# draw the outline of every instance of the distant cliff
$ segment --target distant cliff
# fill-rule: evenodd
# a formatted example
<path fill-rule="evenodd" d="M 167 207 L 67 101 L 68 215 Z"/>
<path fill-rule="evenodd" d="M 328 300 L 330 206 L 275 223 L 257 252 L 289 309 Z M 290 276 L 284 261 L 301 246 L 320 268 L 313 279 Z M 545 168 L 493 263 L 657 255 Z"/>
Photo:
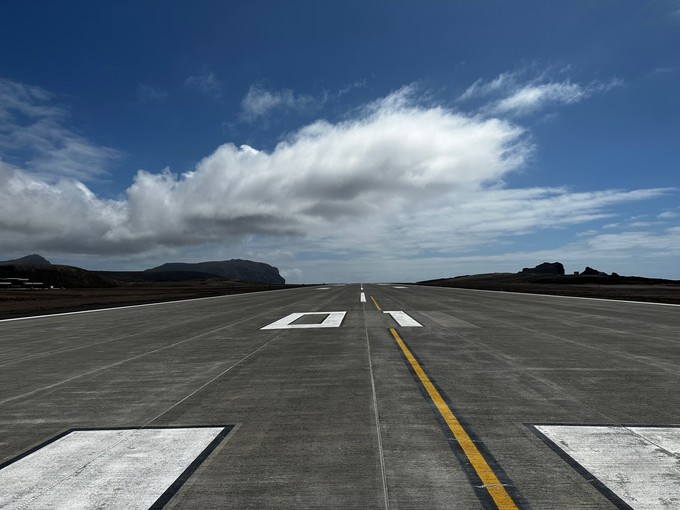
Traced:
<path fill-rule="evenodd" d="M 226 278 L 232 280 L 276 284 L 285 284 L 285 280 L 279 273 L 279 269 L 265 263 L 239 259 L 231 259 L 233 260 L 202 262 L 198 263 L 167 263 L 157 267 L 145 270 L 144 273 L 172 273 L 176 272 L 193 273 L 203 273 L 207 276 L 212 275 Z"/>

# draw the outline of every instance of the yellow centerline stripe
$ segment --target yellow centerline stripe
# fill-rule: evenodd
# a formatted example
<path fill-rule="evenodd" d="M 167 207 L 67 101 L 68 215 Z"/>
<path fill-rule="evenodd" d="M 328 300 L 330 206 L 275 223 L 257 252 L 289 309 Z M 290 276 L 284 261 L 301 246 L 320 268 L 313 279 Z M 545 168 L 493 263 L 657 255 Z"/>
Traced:
<path fill-rule="evenodd" d="M 373 296 L 371 296 L 371 300 L 372 300 L 375 306 L 378 311 L 382 311 L 380 307 L 376 301 Z"/>
<path fill-rule="evenodd" d="M 496 504 L 499 510 L 508 510 L 519 509 L 484 458 L 470 437 L 446 403 L 444 399 L 429 378 L 397 332 L 394 328 L 390 328 L 391 333 L 443 418 L 482 482 Z"/>

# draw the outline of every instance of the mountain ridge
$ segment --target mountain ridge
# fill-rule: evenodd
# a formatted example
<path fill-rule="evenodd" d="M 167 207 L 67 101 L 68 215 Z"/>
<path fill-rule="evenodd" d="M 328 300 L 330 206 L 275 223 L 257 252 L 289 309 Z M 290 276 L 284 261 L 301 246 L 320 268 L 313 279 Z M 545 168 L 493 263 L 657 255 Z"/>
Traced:
<path fill-rule="evenodd" d="M 40 255 L 36 254 L 32 254 L 16 259 L 8 260 L 4 261 L 0 261 L 0 266 L 18 265 L 19 266 L 38 266 L 42 265 L 51 266 L 52 264 L 46 259 Z"/>
<path fill-rule="evenodd" d="M 145 270 L 144 273 L 149 273 L 164 272 L 168 273 L 177 272 L 183 272 L 204 273 L 209 275 L 213 275 L 238 281 L 249 281 L 276 284 L 285 284 L 285 279 L 281 277 L 278 268 L 265 263 L 242 259 L 231 259 L 220 261 L 211 261 L 194 263 L 174 262 L 166 263 L 156 267 Z"/>
<path fill-rule="evenodd" d="M 108 287 L 132 283 L 177 282 L 196 280 L 227 279 L 236 282 L 243 282 L 285 285 L 285 280 L 280 274 L 277 268 L 266 263 L 242 259 L 235 259 L 194 263 L 172 262 L 141 271 L 93 271 L 71 266 L 53 264 L 39 254 L 33 254 L 19 258 L 0 262 L 0 278 L 27 278 L 42 282 L 47 286 L 70 287 Z"/>

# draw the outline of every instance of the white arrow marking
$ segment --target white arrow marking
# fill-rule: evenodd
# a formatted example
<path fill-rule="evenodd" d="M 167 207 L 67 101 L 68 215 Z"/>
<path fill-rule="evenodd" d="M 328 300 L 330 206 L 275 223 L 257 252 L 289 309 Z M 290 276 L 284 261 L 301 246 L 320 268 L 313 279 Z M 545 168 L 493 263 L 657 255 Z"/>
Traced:
<path fill-rule="evenodd" d="M 384 311 L 383 313 L 391 315 L 394 320 L 402 327 L 421 327 L 423 326 L 403 311 Z"/>

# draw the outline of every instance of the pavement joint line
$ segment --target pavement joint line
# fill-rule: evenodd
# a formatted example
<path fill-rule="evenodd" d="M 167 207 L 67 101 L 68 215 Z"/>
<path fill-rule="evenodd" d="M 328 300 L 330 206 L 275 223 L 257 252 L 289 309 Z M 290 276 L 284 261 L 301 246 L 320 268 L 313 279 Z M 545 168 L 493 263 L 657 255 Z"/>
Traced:
<path fill-rule="evenodd" d="M 15 358 L 0 363 L 0 367 L 2 367 L 35 359 L 38 359 L 83 349 L 95 346 L 123 340 L 137 336 L 169 328 L 174 329 L 178 325 L 169 325 L 164 324 L 135 333 L 130 333 L 105 340 L 73 347 L 66 347 L 49 351 L 45 351 L 21 358 Z M 202 322 L 207 318 L 204 316 L 199 319 L 190 319 L 182 322 L 182 324 L 187 324 L 198 321 Z M 218 312 L 220 313 L 211 314 L 208 318 L 218 317 L 226 312 Z M 274 300 L 268 302 L 274 302 Z"/>
<path fill-rule="evenodd" d="M 46 351 L 23 357 L 24 358 L 15 358 L 4 362 L 0 362 L 0 367 L 3 367 L 14 364 L 46 357 L 53 355 L 61 354 L 104 344 L 123 340 L 164 329 L 166 325 L 162 325 L 136 333 L 132 333 L 92 343 L 74 347 L 67 347 L 50 351 Z"/>
<path fill-rule="evenodd" d="M 369 371 L 371 383 L 372 395 L 374 411 L 374 417 L 376 425 L 376 430 L 380 463 L 383 488 L 384 502 L 385 510 L 390 510 L 390 502 L 387 482 L 386 467 L 382 440 L 379 409 L 378 408 L 377 395 L 373 368 L 372 359 L 366 313 L 365 308 L 362 304 L 362 309 L 364 313 L 364 326 L 368 359 Z"/>
<path fill-rule="evenodd" d="M 670 303 L 664 303 L 648 301 L 621 300 L 617 299 L 600 298 L 573 296 L 550 294 L 543 294 L 523 292 L 502 291 L 483 289 L 475 289 L 460 287 L 428 286 L 424 285 L 422 287 L 426 287 L 444 289 L 451 289 L 477 292 L 496 293 L 531 296 L 538 297 L 546 297 L 570 299 L 574 299 L 598 301 L 602 301 L 612 303 L 620 303 L 639 304 L 663 306 L 680 307 L 680 304 Z"/>
<path fill-rule="evenodd" d="M 151 423 L 158 419 L 233 369 L 284 335 L 287 331 L 283 331 L 278 334 L 223 371 L 206 382 L 196 389 L 179 400 L 159 414 L 149 420 L 141 426 L 136 428 L 136 432 L 149 427 Z M 125 362 L 172 346 L 192 340 L 213 332 L 228 328 L 237 323 L 233 323 L 226 326 L 213 330 L 156 350 L 102 368 L 91 372 L 93 373 Z M 99 453 L 97 456 L 79 469 L 81 471 L 90 464 L 120 444 L 127 442 L 130 438 L 125 438 Z M 75 378 L 71 378 L 45 388 L 41 388 L 28 393 L 30 394 L 65 383 Z M 72 477 L 78 474 L 78 471 L 65 476 L 54 485 L 55 486 Z M 0 401 L 0 404 L 19 398 L 25 395 L 21 395 Z M 243 322 L 263 314 L 264 312 L 238 322 Z M 320 304 L 317 308 L 320 308 L 332 300 L 329 300 L 325 303 Z M 75 377 L 80 377 L 89 374 L 82 374 Z"/>
<path fill-rule="evenodd" d="M 474 341 L 467 337 L 465 332 L 459 331 L 454 333 L 469 344 L 477 346 L 481 344 L 484 348 L 484 352 L 500 361 L 508 366 L 513 370 L 520 372 L 532 378 L 564 396 L 573 402 L 585 407 L 590 411 L 603 417 L 604 420 L 610 423 L 618 423 L 618 421 L 586 403 L 575 396 L 568 392 L 562 387 L 535 374 L 532 370 L 520 367 L 503 357 L 498 355 L 494 350 L 485 343 L 478 339 Z M 530 329 L 528 330 L 532 332 L 550 336 L 556 339 L 571 342 L 567 339 L 536 330 Z M 528 329 L 513 322 L 508 323 L 497 319 L 492 318 L 490 319 L 505 325 L 510 324 L 521 329 Z M 591 348 L 588 344 L 574 343 L 582 347 Z M 402 306 L 406 305 L 400 301 L 396 299 L 394 300 Z M 608 352 L 602 349 L 596 349 L 602 352 Z M 437 288 L 445 288 L 443 287 L 434 287 Z"/>
<path fill-rule="evenodd" d="M 510 325 L 513 327 L 551 338 L 574 345 L 606 354 L 615 357 L 644 364 L 666 372 L 674 373 L 678 373 L 678 364 L 668 367 L 667 364 L 661 365 L 643 357 L 636 356 L 632 354 L 627 354 L 623 352 L 616 351 L 610 348 L 598 347 L 585 342 L 581 342 L 573 340 L 554 334 L 549 333 L 543 330 L 538 330 L 527 327 L 511 321 L 502 320 L 489 316 L 486 319 L 492 321 L 505 325 Z"/>
<path fill-rule="evenodd" d="M 155 417 L 146 422 L 140 429 L 148 426 L 156 420 L 183 402 L 203 389 L 216 380 L 230 371 L 230 370 L 239 365 L 269 345 L 283 336 L 289 330 L 283 330 L 268 341 L 247 355 L 237 362 L 233 364 L 222 372 L 208 381 L 192 392 L 181 399 L 161 413 Z M 317 306 L 316 311 L 334 300 L 334 297 Z M 288 305 L 283 306 L 276 309 L 284 307 Z"/>
<path fill-rule="evenodd" d="M 498 510 L 518 510 L 519 508 L 487 461 L 482 454 L 473 440 L 450 408 L 441 394 L 437 389 L 409 349 L 394 328 L 389 328 L 391 333 L 421 384 L 425 390 L 455 439 L 476 474 L 482 482 L 482 486 L 476 488 L 482 488 L 486 490 Z"/>
<path fill-rule="evenodd" d="M 271 311 L 267 310 L 249 317 L 203 333 L 173 343 L 114 363 L 83 373 L 79 374 L 58 382 L 18 395 L 13 396 L 0 401 L 0 406 L 8 402 L 54 388 L 79 378 L 94 374 L 154 353 L 162 351 L 228 328 L 247 321 L 259 316 L 264 315 Z M 276 309 L 284 308 L 289 305 L 284 305 Z"/>
<path fill-rule="evenodd" d="M 588 409 L 592 412 L 601 416 L 606 421 L 613 424 L 618 424 L 619 421 L 595 408 L 590 406 L 580 399 L 567 391 L 562 387 L 535 374 L 533 370 L 519 367 L 506 359 L 496 354 L 489 346 L 482 342 L 486 352 L 500 361 L 507 365 L 512 369 L 520 372 L 532 378 L 564 396 L 570 400 Z M 576 345 L 580 347 L 611 354 L 612 350 L 600 348 L 576 341 L 548 333 L 548 332 L 529 328 L 513 322 L 504 321 L 493 317 L 487 317 L 487 320 L 492 320 L 505 326 L 509 325 L 535 333 Z M 653 364 L 646 360 L 642 360 L 628 356 L 623 353 L 615 353 L 620 357 L 627 360 L 632 360 L 654 367 L 658 370 L 665 372 L 677 373 L 677 369 Z M 472 345 L 480 346 L 480 339 L 473 341 L 466 336 L 465 332 L 459 331 L 454 333 Z M 407 306 L 399 300 L 393 299 L 402 306 Z M 438 289 L 450 289 L 446 287 L 430 287 Z M 524 293 L 502 292 L 507 294 L 524 294 Z M 485 292 L 501 292 L 503 291 L 482 291 Z M 461 289 L 464 290 L 477 290 L 475 289 Z"/>

